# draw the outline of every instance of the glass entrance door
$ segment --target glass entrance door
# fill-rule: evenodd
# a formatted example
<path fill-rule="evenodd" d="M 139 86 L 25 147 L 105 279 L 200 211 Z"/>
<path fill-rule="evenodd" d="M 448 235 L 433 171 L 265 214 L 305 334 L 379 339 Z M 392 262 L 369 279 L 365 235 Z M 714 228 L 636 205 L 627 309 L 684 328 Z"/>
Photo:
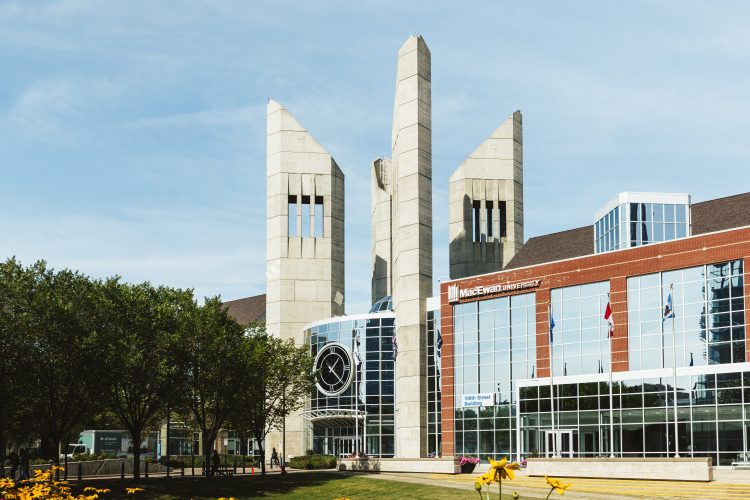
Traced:
<path fill-rule="evenodd" d="M 352 456 L 355 452 L 355 443 L 356 441 L 354 437 L 339 437 L 334 439 L 334 455 L 342 458 Z M 360 445 L 360 450 L 362 449 Z M 360 440 L 361 443 L 361 437 Z"/>
<path fill-rule="evenodd" d="M 573 447 L 573 430 L 553 430 L 549 429 L 544 431 L 544 456 L 549 458 L 554 456 L 567 457 L 572 458 L 574 450 Z"/>

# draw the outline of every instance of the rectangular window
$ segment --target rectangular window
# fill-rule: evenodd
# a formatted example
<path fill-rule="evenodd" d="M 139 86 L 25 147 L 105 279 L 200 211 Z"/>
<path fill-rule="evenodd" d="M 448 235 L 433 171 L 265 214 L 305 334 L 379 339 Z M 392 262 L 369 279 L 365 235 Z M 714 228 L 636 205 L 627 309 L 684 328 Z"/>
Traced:
<path fill-rule="evenodd" d="M 480 201 L 473 201 L 472 212 L 473 242 L 479 242 L 481 237 L 480 214 L 481 207 Z"/>
<path fill-rule="evenodd" d="M 499 209 L 499 215 L 500 237 L 507 237 L 507 206 L 505 201 L 500 201 L 498 209 Z"/>
<path fill-rule="evenodd" d="M 486 201 L 486 233 L 488 242 L 493 236 L 493 201 Z"/>
<path fill-rule="evenodd" d="M 310 196 L 303 195 L 301 198 L 301 237 L 307 237 L 311 236 L 311 232 L 310 221 L 311 217 L 310 202 Z"/>
<path fill-rule="evenodd" d="M 288 195 L 288 236 L 298 236 L 297 217 L 297 199 L 296 195 Z"/>
<path fill-rule="evenodd" d="M 323 200 L 323 196 L 315 196 L 315 210 L 314 214 L 315 232 L 314 236 L 317 238 L 320 238 L 324 236 L 324 221 Z"/>

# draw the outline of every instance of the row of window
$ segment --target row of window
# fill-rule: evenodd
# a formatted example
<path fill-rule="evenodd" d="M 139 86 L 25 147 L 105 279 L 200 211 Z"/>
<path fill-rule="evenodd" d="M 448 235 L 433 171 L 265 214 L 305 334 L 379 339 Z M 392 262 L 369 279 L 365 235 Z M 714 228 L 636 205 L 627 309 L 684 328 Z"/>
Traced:
<path fill-rule="evenodd" d="M 323 196 L 295 195 L 288 195 L 288 236 L 293 237 L 311 237 L 320 238 L 324 236 L 324 221 Z"/>

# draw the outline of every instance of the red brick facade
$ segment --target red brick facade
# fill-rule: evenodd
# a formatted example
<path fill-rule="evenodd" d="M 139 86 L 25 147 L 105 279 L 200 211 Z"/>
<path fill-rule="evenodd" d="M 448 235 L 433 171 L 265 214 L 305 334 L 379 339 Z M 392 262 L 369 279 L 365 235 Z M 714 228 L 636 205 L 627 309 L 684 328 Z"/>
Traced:
<path fill-rule="evenodd" d="M 610 298 L 616 332 L 612 341 L 612 365 L 614 371 L 628 371 L 627 281 L 628 277 L 744 258 L 744 285 L 745 305 L 750 304 L 750 289 L 748 282 L 750 259 L 750 228 L 742 228 L 697 236 L 685 239 L 538 265 L 442 283 L 440 292 L 441 300 L 441 333 L 444 344 L 442 350 L 442 456 L 454 455 L 454 414 L 453 326 L 452 305 L 448 303 L 448 284 L 459 284 L 461 288 L 519 282 L 537 279 L 541 281 L 536 291 L 536 335 L 537 377 L 549 377 L 549 311 L 550 289 L 603 281 L 610 281 Z M 750 330 L 746 330 L 746 359 L 750 360 Z M 750 325 L 750 307 L 745 310 L 745 323 Z M 510 295 L 529 292 L 530 289 L 496 295 Z M 495 298 L 486 296 L 464 302 Z"/>

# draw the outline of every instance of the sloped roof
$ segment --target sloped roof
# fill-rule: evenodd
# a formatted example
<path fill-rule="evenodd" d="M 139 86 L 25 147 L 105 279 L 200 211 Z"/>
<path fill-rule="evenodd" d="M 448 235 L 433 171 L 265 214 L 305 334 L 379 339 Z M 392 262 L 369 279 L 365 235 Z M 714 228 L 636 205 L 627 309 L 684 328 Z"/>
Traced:
<path fill-rule="evenodd" d="M 504 269 L 511 269 L 589 255 L 594 254 L 594 229 L 592 225 L 531 238 L 526 243 Z M 697 235 L 739 227 L 750 226 L 750 192 L 691 204 L 691 235 Z"/>
<path fill-rule="evenodd" d="M 266 295 L 263 294 L 225 302 L 224 303 L 230 315 L 231 315 L 241 324 L 245 325 L 254 322 L 261 322 L 265 321 L 266 305 Z"/>
<path fill-rule="evenodd" d="M 594 232 L 593 225 L 530 238 L 504 269 L 511 269 L 582 256 L 594 253 Z"/>

